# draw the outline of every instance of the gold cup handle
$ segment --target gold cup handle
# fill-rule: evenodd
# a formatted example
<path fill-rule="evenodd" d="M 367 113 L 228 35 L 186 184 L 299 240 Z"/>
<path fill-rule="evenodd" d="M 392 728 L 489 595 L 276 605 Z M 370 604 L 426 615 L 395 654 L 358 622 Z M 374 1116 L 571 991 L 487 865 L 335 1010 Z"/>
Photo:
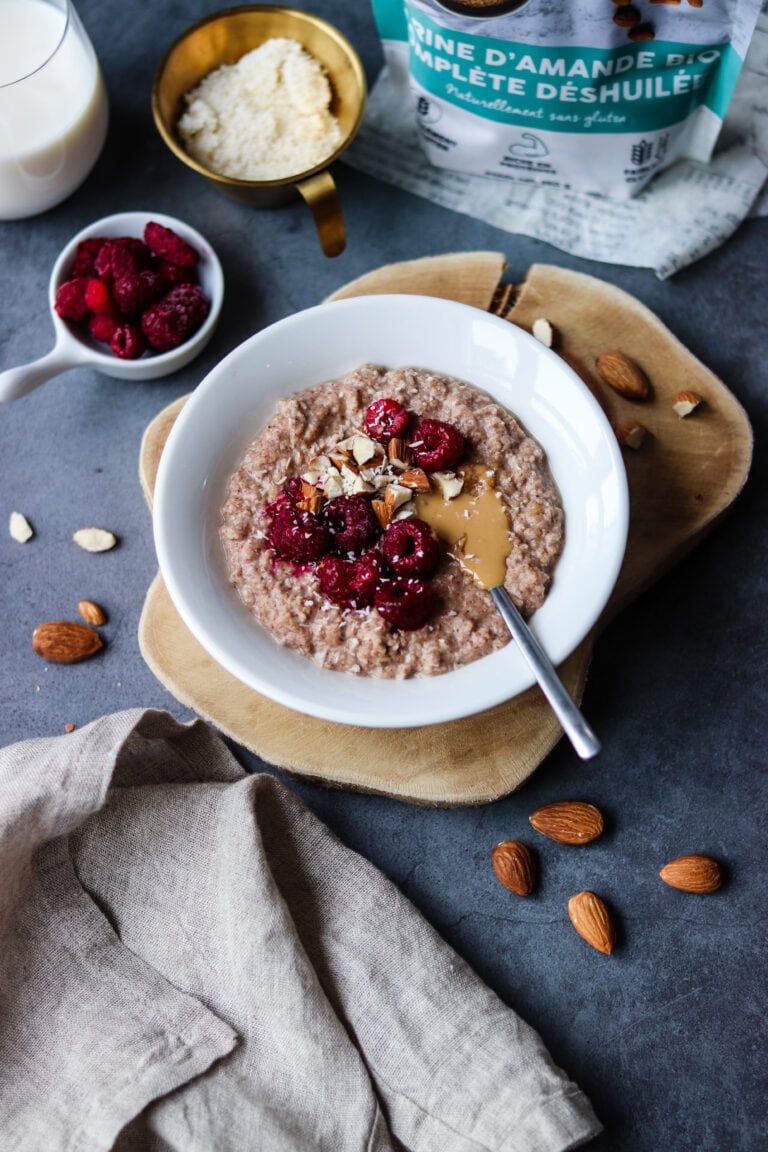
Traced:
<path fill-rule="evenodd" d="M 323 171 L 295 185 L 297 189 L 311 210 L 324 254 L 330 258 L 339 254 L 345 249 L 345 231 L 341 205 L 333 178 L 327 171 Z"/>

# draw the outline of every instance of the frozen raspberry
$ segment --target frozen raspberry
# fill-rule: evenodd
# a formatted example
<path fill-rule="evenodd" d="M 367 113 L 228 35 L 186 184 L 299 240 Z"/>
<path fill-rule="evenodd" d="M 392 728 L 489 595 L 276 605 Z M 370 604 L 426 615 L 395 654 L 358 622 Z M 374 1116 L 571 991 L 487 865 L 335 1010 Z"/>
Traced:
<path fill-rule="evenodd" d="M 381 575 L 381 561 L 375 553 L 370 553 L 365 556 L 351 560 L 328 554 L 317 567 L 317 577 L 321 590 L 328 600 L 342 608 L 360 609 L 370 607 L 373 602 L 374 593 Z"/>
<path fill-rule="evenodd" d="M 91 312 L 101 316 L 115 316 L 115 307 L 111 298 L 108 286 L 103 280 L 96 278 L 90 278 L 87 282 L 85 293 L 85 302 Z"/>
<path fill-rule="evenodd" d="M 99 252 L 106 239 L 102 237 L 95 237 L 80 241 L 77 246 L 71 277 L 84 276 L 93 277 L 97 275 L 96 260 Z"/>
<path fill-rule="evenodd" d="M 457 465 L 466 451 L 466 445 L 463 435 L 454 425 L 438 420 L 427 419 L 422 421 L 415 430 L 411 444 L 411 453 L 414 464 L 427 471 L 451 469 Z"/>
<path fill-rule="evenodd" d="M 399 575 L 429 576 L 434 572 L 440 562 L 441 550 L 436 536 L 431 527 L 424 521 L 414 517 L 396 521 L 389 526 L 383 538 L 382 551 L 385 559 L 394 572 Z"/>
<path fill-rule="evenodd" d="M 98 341 L 105 343 L 110 343 L 118 324 L 116 320 L 113 316 L 95 314 L 91 316 L 88 323 L 91 336 Z"/>
<path fill-rule="evenodd" d="M 151 250 L 162 259 L 183 267 L 192 267 L 198 263 L 199 255 L 196 249 L 172 230 L 156 222 L 149 222 L 146 226 L 144 232 L 144 240 Z"/>
<path fill-rule="evenodd" d="M 383 398 L 373 402 L 366 410 L 365 419 L 365 429 L 373 439 L 385 444 L 392 438 L 402 438 L 407 433 L 410 417 L 406 409 L 395 400 L 388 398 Z"/>
<path fill-rule="evenodd" d="M 371 550 L 353 561 L 355 568 L 353 583 L 354 589 L 365 605 L 372 604 L 374 592 L 383 577 L 383 566 L 380 554 L 376 550 Z"/>
<path fill-rule="evenodd" d="M 379 525 L 370 503 L 361 495 L 345 495 L 334 498 L 327 503 L 324 510 L 324 518 L 333 535 L 334 545 L 339 552 L 361 552 L 376 540 L 380 532 Z"/>
<path fill-rule="evenodd" d="M 147 342 L 140 328 L 136 324 L 127 323 L 116 325 L 110 341 L 110 349 L 118 357 L 122 359 L 138 359 L 147 349 Z"/>
<path fill-rule="evenodd" d="M 397 577 L 382 583 L 374 594 L 374 606 L 380 615 L 391 625 L 400 630 L 415 630 L 425 625 L 434 613 L 437 605 L 437 597 L 429 583 L 414 577 Z"/>
<path fill-rule="evenodd" d="M 120 237 L 104 241 L 96 257 L 96 268 L 98 275 L 109 282 L 121 279 L 124 276 L 151 269 L 153 261 L 151 250 L 140 240 L 130 237 Z"/>
<path fill-rule="evenodd" d="M 166 290 L 178 284 L 182 283 L 197 284 L 198 280 L 196 268 L 192 267 L 186 267 L 163 260 L 157 262 L 156 270 L 161 279 Z"/>
<path fill-rule="evenodd" d="M 55 311 L 60 317 L 77 322 L 84 320 L 89 314 L 89 309 L 85 297 L 89 281 L 87 277 L 78 277 L 63 283 L 57 290 L 55 300 Z"/>
<path fill-rule="evenodd" d="M 175 348 L 191 336 L 202 324 L 208 314 L 210 305 L 207 297 L 198 285 L 181 284 L 173 288 L 143 314 L 141 321 L 142 328 L 152 348 L 161 352 Z"/>
<path fill-rule="evenodd" d="M 302 488 L 302 480 L 298 477 L 294 477 L 287 480 L 278 495 L 265 506 L 264 515 L 268 521 L 273 519 L 283 511 L 291 511 L 303 497 Z"/>
<path fill-rule="evenodd" d="M 112 288 L 112 295 L 116 305 L 121 314 L 134 317 L 139 316 L 157 300 L 165 290 L 164 282 L 158 273 L 147 270 L 142 272 L 129 274 L 114 281 Z"/>
<path fill-rule="evenodd" d="M 305 564 L 314 562 L 322 558 L 328 550 L 330 543 L 330 534 L 327 528 L 316 515 L 291 506 L 280 509 L 274 517 L 266 533 L 268 541 L 278 555 L 297 564 Z"/>

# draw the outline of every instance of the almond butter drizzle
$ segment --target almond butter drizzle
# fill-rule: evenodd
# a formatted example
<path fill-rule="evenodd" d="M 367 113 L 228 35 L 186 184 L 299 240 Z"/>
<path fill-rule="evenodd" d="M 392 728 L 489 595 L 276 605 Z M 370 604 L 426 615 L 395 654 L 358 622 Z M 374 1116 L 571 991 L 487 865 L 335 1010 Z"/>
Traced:
<path fill-rule="evenodd" d="M 457 496 L 447 501 L 438 491 L 415 494 L 414 503 L 416 515 L 428 523 L 448 546 L 449 553 L 486 589 L 503 584 L 506 571 L 506 560 L 512 549 L 509 526 L 503 500 L 493 485 L 494 477 L 484 468 L 473 464 L 457 470 L 464 478 L 464 490 Z"/>

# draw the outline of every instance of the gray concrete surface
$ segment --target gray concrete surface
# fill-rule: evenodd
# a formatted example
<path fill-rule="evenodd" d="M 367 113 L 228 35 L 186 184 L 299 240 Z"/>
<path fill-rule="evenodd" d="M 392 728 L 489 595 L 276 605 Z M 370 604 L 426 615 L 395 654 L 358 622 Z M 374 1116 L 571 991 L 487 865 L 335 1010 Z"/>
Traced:
<path fill-rule="evenodd" d="M 39 218 L 0 225 L 0 369 L 45 353 L 53 340 L 45 296 L 50 267 L 62 244 L 91 219 L 125 209 L 151 209 L 176 214 L 206 233 L 220 253 L 227 280 L 226 306 L 214 340 L 196 364 L 163 382 L 125 385 L 87 370 L 70 372 L 0 411 L 3 525 L 11 508 L 26 512 L 38 534 L 24 549 L 0 530 L 3 612 L 0 670 L 0 744 L 51 734 L 128 706 L 151 706 L 190 716 L 155 679 L 138 652 L 137 625 L 145 591 L 156 569 L 149 516 L 136 476 L 143 428 L 169 401 L 189 391 L 220 358 L 256 329 L 321 299 L 338 286 L 383 263 L 454 250 L 493 249 L 506 253 L 514 275 L 540 260 L 598 275 L 634 294 L 727 383 L 747 409 L 755 431 L 755 464 L 746 489 L 726 519 L 685 559 L 612 622 L 597 644 L 583 708 L 605 743 L 598 760 L 582 766 L 564 740 L 518 793 L 486 807 L 437 810 L 285 780 L 342 839 L 382 868 L 495 990 L 541 1032 L 553 1055 L 587 1091 L 606 1127 L 593 1152 L 757 1152 L 768 1147 L 766 1112 L 766 719 L 768 524 L 766 515 L 768 391 L 765 338 L 768 221 L 747 221 L 724 247 L 664 284 L 645 271 L 596 265 L 441 209 L 338 165 L 336 171 L 347 220 L 348 249 L 338 260 L 323 259 L 303 205 L 262 213 L 237 206 L 210 189 L 171 157 L 153 127 L 148 96 L 162 49 L 187 23 L 215 9 L 215 4 L 180 0 L 142 6 L 80 0 L 79 9 L 100 57 L 111 99 L 112 119 L 106 148 L 88 182 L 65 203 Z M 593 801 L 608 814 L 608 834 L 587 849 L 569 852 L 541 840 L 537 845 L 545 877 L 536 895 L 523 903 L 508 895 L 493 878 L 488 855 L 496 841 L 528 832 L 527 815 L 546 801 L 573 797 Z M 32 630 L 41 620 L 71 616 L 83 594 L 109 606 L 108 649 L 98 660 L 73 667 L 45 666 L 29 647 Z M 568 896 L 587 886 L 603 892 L 621 917 L 621 944 L 610 959 L 591 951 L 573 934 L 565 911 Z M 728 863 L 728 883 L 708 898 L 684 897 L 656 879 L 661 863 L 686 850 L 710 852 Z M 369 4 L 316 0 L 300 6 L 330 18 L 353 40 L 372 80 L 381 60 Z M 68 543 L 73 529 L 93 523 L 114 529 L 122 543 L 97 563 Z M 248 769 L 265 769 L 253 756 L 234 748 Z"/>

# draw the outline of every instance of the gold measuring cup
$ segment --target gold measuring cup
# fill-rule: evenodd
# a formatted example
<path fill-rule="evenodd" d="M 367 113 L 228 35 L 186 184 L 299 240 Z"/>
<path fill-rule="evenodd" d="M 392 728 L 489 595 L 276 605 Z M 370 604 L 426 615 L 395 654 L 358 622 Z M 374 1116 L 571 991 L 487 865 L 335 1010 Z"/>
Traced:
<path fill-rule="evenodd" d="M 246 5 L 221 11 L 196 22 L 171 45 L 158 67 L 152 90 L 152 106 L 155 123 L 166 144 L 179 159 L 233 199 L 250 207 L 265 208 L 280 206 L 301 195 L 311 209 L 324 254 L 336 256 L 345 248 L 344 222 L 337 189 L 327 167 L 350 145 L 363 119 L 367 95 L 365 75 L 357 53 L 336 28 L 316 16 L 281 6 Z M 339 121 L 342 138 L 338 147 L 316 167 L 280 179 L 257 181 L 232 178 L 217 173 L 188 154 L 175 128 L 183 110 L 183 97 L 209 73 L 223 64 L 232 64 L 266 40 L 282 36 L 298 42 L 325 67 L 332 91 L 331 111 Z"/>

